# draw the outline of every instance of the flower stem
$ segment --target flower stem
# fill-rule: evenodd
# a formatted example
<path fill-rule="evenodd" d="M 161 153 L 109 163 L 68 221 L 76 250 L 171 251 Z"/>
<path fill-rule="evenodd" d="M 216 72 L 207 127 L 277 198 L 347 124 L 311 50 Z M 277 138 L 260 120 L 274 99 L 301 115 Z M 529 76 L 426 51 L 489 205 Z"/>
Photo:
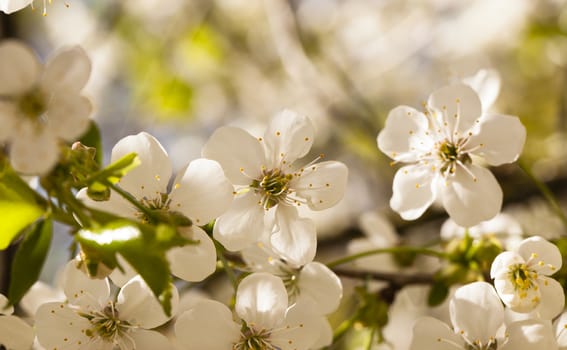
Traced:
<path fill-rule="evenodd" d="M 519 166 L 536 186 L 548 202 L 555 214 L 559 217 L 563 224 L 567 230 L 567 217 L 558 202 L 554 195 L 547 185 L 542 181 L 538 179 L 532 171 L 530 167 L 524 162 L 520 160 L 518 163 Z"/>
<path fill-rule="evenodd" d="M 133 196 L 128 192 L 119 187 L 114 184 L 109 182 L 105 182 L 105 184 L 129 202 L 139 210 L 145 215 L 150 218 L 154 219 L 154 213 L 151 212 L 148 208 L 143 205 Z"/>
<path fill-rule="evenodd" d="M 396 246 L 398 247 L 380 248 L 367 251 L 355 254 L 337 259 L 326 264 L 330 268 L 336 267 L 336 266 L 351 262 L 358 259 L 369 256 L 377 254 L 382 254 L 387 253 L 391 254 L 400 253 L 408 253 L 419 254 L 437 257 L 441 259 L 446 258 L 446 253 L 427 248 L 418 247 L 400 246 Z"/>

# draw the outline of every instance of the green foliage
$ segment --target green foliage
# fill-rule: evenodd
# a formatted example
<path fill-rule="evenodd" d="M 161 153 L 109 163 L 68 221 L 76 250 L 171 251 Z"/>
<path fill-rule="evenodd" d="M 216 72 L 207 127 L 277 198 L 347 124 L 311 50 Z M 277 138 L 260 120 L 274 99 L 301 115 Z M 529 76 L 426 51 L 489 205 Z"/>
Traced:
<path fill-rule="evenodd" d="M 12 266 L 8 294 L 8 298 L 11 304 L 17 304 L 29 289 L 38 279 L 50 246 L 52 235 L 52 221 L 50 218 L 38 221 L 29 227 L 24 234 L 24 239 L 20 244 L 14 258 Z"/>
<path fill-rule="evenodd" d="M 109 186 L 115 184 L 128 172 L 139 165 L 140 161 L 138 157 L 135 153 L 130 153 L 103 169 L 91 175 L 85 180 L 85 184 L 88 188 L 87 193 L 93 200 L 107 200 L 110 196 L 110 191 Z"/>
<path fill-rule="evenodd" d="M 96 123 L 91 119 L 89 129 L 83 134 L 79 140 L 80 143 L 88 147 L 96 149 L 95 156 L 94 154 L 94 159 L 100 167 L 102 164 L 103 156 L 101 138 L 100 130 Z"/>

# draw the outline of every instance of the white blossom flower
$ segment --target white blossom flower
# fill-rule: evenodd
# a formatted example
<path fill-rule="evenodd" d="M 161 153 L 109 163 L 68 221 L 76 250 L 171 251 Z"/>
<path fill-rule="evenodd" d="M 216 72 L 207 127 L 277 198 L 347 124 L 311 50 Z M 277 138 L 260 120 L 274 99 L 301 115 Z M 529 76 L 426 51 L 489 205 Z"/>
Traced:
<path fill-rule="evenodd" d="M 555 334 L 559 347 L 560 350 L 566 350 L 567 348 L 567 311 L 564 311 L 553 323 Z"/>
<path fill-rule="evenodd" d="M 146 132 L 122 138 L 112 149 L 111 161 L 115 161 L 132 152 L 136 152 L 142 164 L 126 174 L 119 182 L 119 186 L 137 199 L 142 205 L 151 210 L 175 211 L 181 213 L 191 220 L 193 224 L 189 227 L 177 227 L 181 234 L 190 239 L 199 241 L 199 244 L 191 244 L 170 249 L 167 255 L 173 274 L 187 281 L 201 281 L 216 270 L 216 251 L 212 239 L 197 225 L 204 225 L 225 211 L 231 203 L 233 189 L 218 162 L 206 159 L 193 160 L 185 169 L 179 172 L 170 190 L 168 190 L 168 183 L 172 175 L 172 166 L 167 154 L 157 139 Z M 78 195 L 89 206 L 144 222 L 149 219 L 141 211 L 119 195 L 113 192 L 108 201 L 95 201 L 88 198 L 84 189 Z"/>
<path fill-rule="evenodd" d="M 298 304 L 288 307 L 288 296 L 284 285 L 281 279 L 267 273 L 259 272 L 245 277 L 239 284 L 236 296 L 235 311 L 239 318 L 238 323 L 233 321 L 231 311 L 223 304 L 211 300 L 201 301 L 191 309 L 180 315 L 175 325 L 176 339 L 188 350 L 196 349 L 219 350 L 252 350 L 256 349 L 275 350 L 307 350 L 317 341 L 320 335 L 321 325 L 320 321 L 322 317 L 312 312 L 311 304 Z"/>
<path fill-rule="evenodd" d="M 525 141 L 526 132 L 518 117 L 503 115 L 483 115 L 480 101 L 476 92 L 468 86 L 460 83 L 444 87 L 431 94 L 423 113 L 407 106 L 400 106 L 390 111 L 384 128 L 377 137 L 379 149 L 397 162 L 409 163 L 398 170 L 393 180 L 393 195 L 390 202 L 391 207 L 407 220 L 417 219 L 439 197 L 442 201 L 443 205 L 452 219 L 461 226 L 469 227 L 493 217 L 500 211 L 502 203 L 502 191 L 493 174 L 487 169 L 477 164 L 477 160 L 483 160 L 491 166 L 495 166 L 515 161 L 521 152 Z"/>
<path fill-rule="evenodd" d="M 45 174 L 55 165 L 58 159 L 60 141 L 73 142 L 85 132 L 89 124 L 89 115 L 92 109 L 90 101 L 80 93 L 90 75 L 91 63 L 84 51 L 79 47 L 72 47 L 61 52 L 47 63 L 43 68 L 32 51 L 20 42 L 10 40 L 0 43 L 0 117 L 0 143 L 8 143 L 11 163 L 15 170 L 28 174 Z"/>
<path fill-rule="evenodd" d="M 28 6 L 32 3 L 33 3 L 33 0 L 0 0 L 0 11 L 5 12 L 3 13 L 9 14 L 20 10 Z"/>
<path fill-rule="evenodd" d="M 4 348 L 8 350 L 29 350 L 33 344 L 34 338 L 34 333 L 33 328 L 20 318 L 12 315 L 14 311 L 13 307 L 8 305 L 8 300 L 4 295 L 0 294 L 0 348 Z"/>
<path fill-rule="evenodd" d="M 546 320 L 532 319 L 515 322 L 505 326 L 504 319 L 504 308 L 493 286 L 485 282 L 474 282 L 457 289 L 450 302 L 450 317 L 453 328 L 435 318 L 427 317 L 418 320 L 414 325 L 414 331 L 410 350 L 452 350 L 456 349 L 471 350 L 522 350 L 557 349 L 557 344 L 554 337 L 550 321 Z"/>
<path fill-rule="evenodd" d="M 342 198 L 346 184 L 348 170 L 343 163 L 332 161 L 299 165 L 296 161 L 307 154 L 313 143 L 314 129 L 309 119 L 288 110 L 284 110 L 276 115 L 271 121 L 263 137 L 255 138 L 244 130 L 233 127 L 222 127 L 215 131 L 203 149 L 203 155 L 220 163 L 228 177 L 236 187 L 236 197 L 231 208 L 216 221 L 214 235 L 228 250 L 237 251 L 243 249 L 257 241 L 266 229 L 271 232 L 271 243 L 274 249 L 295 264 L 302 265 L 312 260 L 316 249 L 316 239 L 315 226 L 311 220 L 300 217 L 295 206 L 306 205 L 313 210 L 322 210 L 333 206 Z"/>
<path fill-rule="evenodd" d="M 522 313 L 537 311 L 542 318 L 551 319 L 560 313 L 564 306 L 565 299 L 563 289 L 557 281 L 549 277 L 560 269 L 562 264 L 562 258 L 558 248 L 553 244 L 538 236 L 534 236 L 524 240 L 520 243 L 515 251 L 507 251 L 500 254 L 496 257 L 492 264 L 490 273 L 497 291 L 501 299 L 511 310 Z"/>
<path fill-rule="evenodd" d="M 52 302 L 43 304 L 38 310 L 36 316 L 36 327 L 39 343 L 47 349 L 105 350 L 162 349 L 171 349 L 171 345 L 166 337 L 156 331 L 150 330 L 167 322 L 170 318 L 165 315 L 160 304 L 144 281 L 138 276 L 129 281 L 125 286 L 121 288 L 117 296 L 113 297 L 110 291 L 110 286 L 107 280 L 90 279 L 75 267 L 75 262 L 71 261 L 67 266 L 64 274 L 64 291 L 67 298 L 67 303 Z M 179 300 L 176 288 L 172 284 L 172 309 L 174 314 Z"/>

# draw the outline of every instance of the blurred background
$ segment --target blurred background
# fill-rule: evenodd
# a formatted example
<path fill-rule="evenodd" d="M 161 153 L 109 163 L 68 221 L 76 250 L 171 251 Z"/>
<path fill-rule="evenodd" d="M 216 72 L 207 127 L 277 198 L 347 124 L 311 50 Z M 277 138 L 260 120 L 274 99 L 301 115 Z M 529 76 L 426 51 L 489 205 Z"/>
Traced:
<path fill-rule="evenodd" d="M 391 219 L 402 238 L 411 231 L 431 231 L 437 234 L 445 213 L 433 207 L 417 222 L 403 222 L 388 206 L 395 169 L 376 147 L 376 138 L 391 108 L 403 104 L 419 108 L 430 92 L 450 82 L 475 75 L 480 69 L 494 69 L 500 74 L 500 94 L 489 111 L 519 116 L 529 131 L 522 161 L 562 199 L 567 193 L 567 8 L 564 0 L 158 0 L 53 0 L 43 18 L 41 1 L 35 1 L 36 10 L 29 8 L 10 16 L 0 14 L 1 37 L 17 37 L 32 45 L 43 59 L 62 46 L 81 44 L 93 60 L 93 71 L 86 90 L 96 108 L 93 117 L 102 129 L 105 160 L 119 138 L 145 130 L 156 136 L 172 157 L 175 169 L 200 156 L 200 148 L 216 128 L 230 123 L 261 135 L 270 116 L 285 107 L 309 116 L 317 127 L 316 143 L 306 163 L 323 152 L 327 159 L 342 160 L 350 169 L 348 190 L 344 200 L 333 210 L 314 214 L 318 225 L 320 260 L 335 253 L 349 241 L 362 235 L 358 217 L 366 211 L 378 212 Z M 515 163 L 494 169 L 505 193 L 505 211 L 514 212 L 526 232 L 554 237 L 565 234 L 560 221 L 552 215 L 535 187 Z M 55 270 L 47 270 L 44 279 L 51 279 Z M 61 261 L 68 258 L 62 250 Z"/>

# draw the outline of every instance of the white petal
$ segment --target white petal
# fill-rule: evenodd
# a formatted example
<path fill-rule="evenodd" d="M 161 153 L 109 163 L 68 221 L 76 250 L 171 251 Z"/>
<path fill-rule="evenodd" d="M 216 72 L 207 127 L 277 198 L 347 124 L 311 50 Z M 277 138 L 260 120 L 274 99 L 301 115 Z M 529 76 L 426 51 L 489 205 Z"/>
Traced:
<path fill-rule="evenodd" d="M 129 153 L 136 152 L 141 162 L 137 167 L 130 171 L 121 179 L 120 184 L 121 187 L 139 199 L 145 196 L 150 199 L 156 198 L 162 193 L 167 193 L 167 186 L 172 174 L 172 166 L 167 153 L 157 139 L 144 131 L 136 135 L 130 135 L 120 140 L 114 147 L 112 151 L 111 162 L 116 161 Z"/>
<path fill-rule="evenodd" d="M 76 268 L 76 261 L 74 260 L 68 262 L 63 273 L 63 290 L 68 299 L 69 303 L 75 305 L 79 305 L 84 310 L 98 310 L 101 306 L 105 304 L 110 294 L 110 287 L 108 281 L 105 279 L 92 279 L 85 275 L 83 272 Z"/>
<path fill-rule="evenodd" d="M 563 312 L 553 323 L 553 325 L 555 329 L 555 335 L 557 339 L 558 344 L 562 350 L 567 348 L 567 312 Z"/>
<path fill-rule="evenodd" d="M 219 302 L 211 300 L 203 300 L 189 310 L 180 315 L 177 320 L 175 326 L 175 331 L 178 341 L 188 350 L 225 350 L 232 349 L 233 344 L 237 342 L 240 338 L 240 326 L 232 321 L 232 315 L 229 309 L 223 304 Z"/>
<path fill-rule="evenodd" d="M 502 325 L 504 321 L 504 309 L 498 295 L 493 286 L 485 282 L 474 282 L 458 288 L 450 302 L 450 313 L 452 322 L 456 333 L 462 332 L 463 336 L 468 339 L 471 343 L 479 340 L 484 344 L 488 343 L 491 338 L 495 338 L 498 330 Z"/>
<path fill-rule="evenodd" d="M 127 262 L 121 254 L 116 254 L 117 260 L 120 266 L 124 270 L 123 272 L 118 268 L 114 269 L 114 270 L 109 276 L 113 283 L 117 285 L 118 287 L 122 287 L 132 279 L 138 275 L 137 271 Z"/>
<path fill-rule="evenodd" d="M 527 261 L 531 259 L 534 269 L 540 274 L 551 275 L 557 272 L 562 267 L 562 256 L 557 246 L 550 242 L 539 236 L 533 236 L 522 241 L 518 247 L 518 253 Z"/>
<path fill-rule="evenodd" d="M 102 211 L 108 212 L 117 215 L 134 220 L 138 220 L 138 209 L 120 195 L 112 191 L 110 198 L 106 201 L 96 201 L 91 199 L 87 194 L 87 188 L 82 188 L 77 194 L 77 198 L 80 200 L 88 207 Z"/>
<path fill-rule="evenodd" d="M 332 327 L 327 319 L 323 317 L 319 319 L 319 333 L 320 335 L 318 339 L 311 345 L 311 349 L 320 349 L 331 345 L 333 341 L 333 331 Z"/>
<path fill-rule="evenodd" d="M 417 165 L 409 165 L 401 168 L 396 172 L 393 182 L 393 194 L 390 203 L 391 208 L 397 212 L 406 220 L 414 220 L 421 216 L 425 211 L 433 202 L 436 196 L 434 182 L 435 177 L 437 176 L 436 172 L 427 166 Z"/>
<path fill-rule="evenodd" d="M 169 250 L 167 254 L 167 258 L 170 264 L 172 274 L 184 280 L 194 282 L 201 281 L 213 273 L 216 269 L 216 250 L 213 242 L 209 236 L 199 227 L 194 226 L 187 229 L 178 228 L 182 230 L 182 234 L 187 238 L 200 242 L 196 244 L 191 244 L 181 247 L 176 247 Z"/>
<path fill-rule="evenodd" d="M 65 304 L 61 303 L 46 303 L 39 307 L 35 320 L 35 327 L 40 344 L 47 349 L 74 350 L 81 350 L 92 349 L 88 344 L 92 342 L 92 338 L 88 337 L 84 331 L 92 328 L 92 324 L 85 318 L 80 316 Z"/>
<path fill-rule="evenodd" d="M 43 175 L 50 171 L 57 163 L 59 156 L 59 150 L 57 141 L 54 135 L 44 130 L 37 130 L 31 127 L 23 127 L 17 137 L 12 139 L 10 152 L 11 164 L 16 171 L 27 174 Z"/>
<path fill-rule="evenodd" d="M 33 87 L 39 77 L 40 72 L 42 68 L 33 51 L 27 46 L 15 40 L 5 40 L 0 45 L 0 75 L 2 78 L 0 81 L 0 95 L 8 95 L 10 96 L 19 95 L 26 92 Z M 12 3 L 7 4 L 0 10 L 7 11 L 13 11 L 23 3 L 18 4 Z M 25 0 L 29 5 L 30 0 Z"/>
<path fill-rule="evenodd" d="M 0 2 L 0 11 L 7 13 L 5 14 L 10 14 L 26 7 L 31 4 L 33 0 L 3 0 L 1 1 Z"/>
<path fill-rule="evenodd" d="M 236 295 L 235 312 L 250 326 L 259 329 L 272 329 L 281 324 L 284 318 L 288 304 L 288 297 L 286 289 L 281 279 L 272 275 L 267 273 L 259 272 L 246 276 L 239 284 Z"/>
<path fill-rule="evenodd" d="M 2 128 L 0 128 L 0 142 L 4 142 L 13 139 L 16 128 L 20 118 L 20 114 L 16 109 L 16 105 L 13 103 L 4 101 L 0 101 L 0 125 L 2 125 Z"/>
<path fill-rule="evenodd" d="M 301 271 L 299 277 L 298 285 L 300 292 L 297 300 L 307 297 L 316 305 L 317 311 L 323 316 L 335 311 L 338 307 L 342 297 L 342 285 L 341 281 L 336 274 L 325 265 L 318 262 L 311 262 L 304 266 Z"/>
<path fill-rule="evenodd" d="M 487 111 L 494 103 L 499 94 L 501 83 L 500 75 L 497 70 L 491 69 L 481 69 L 473 76 L 463 79 L 464 83 L 472 87 L 478 94 L 482 104 L 483 111 Z"/>
<path fill-rule="evenodd" d="M 8 301 L 7 297 L 2 294 L 0 294 L 0 315 L 10 315 L 14 312 L 14 308 L 9 303 L 9 299 Z"/>
<path fill-rule="evenodd" d="M 314 210 L 321 210 L 329 208 L 333 206 L 342 199 L 344 194 L 347 183 L 348 169 L 343 163 L 335 161 L 325 161 L 306 168 L 299 176 L 294 176 L 290 184 L 290 188 L 296 192 L 297 196 L 306 199 L 309 207 Z"/>
<path fill-rule="evenodd" d="M 167 337 L 156 331 L 147 330 L 141 329 L 134 329 L 129 335 L 135 343 L 135 350 L 172 350 L 175 349 Z"/>
<path fill-rule="evenodd" d="M 34 340 L 34 332 L 32 327 L 16 316 L 0 316 L 0 344 L 4 346 L 9 350 L 29 350 Z"/>
<path fill-rule="evenodd" d="M 306 155 L 313 144 L 314 130 L 313 126 L 309 118 L 298 114 L 290 110 L 283 110 L 272 118 L 264 134 L 264 138 L 267 154 L 267 159 L 270 159 L 272 163 L 268 165 L 268 169 L 278 167 L 284 160 L 289 164 Z"/>
<path fill-rule="evenodd" d="M 258 204 L 256 196 L 250 193 L 243 196 L 235 198 L 229 210 L 222 215 L 216 220 L 213 234 L 215 239 L 219 241 L 226 249 L 233 251 L 241 250 L 258 241 L 264 230 L 264 223 L 265 209 Z"/>
<path fill-rule="evenodd" d="M 525 260 L 519 254 L 510 251 L 506 251 L 499 254 L 494 260 L 491 266 L 490 276 L 494 279 L 497 278 L 506 278 L 508 271 L 509 266 L 519 264 L 524 264 Z"/>
<path fill-rule="evenodd" d="M 61 90 L 65 91 L 76 92 L 83 88 L 89 78 L 91 70 L 91 62 L 85 51 L 80 46 L 75 46 L 59 53 L 46 64 L 42 79 L 42 87 L 47 91 Z"/>
<path fill-rule="evenodd" d="M 482 118 L 478 129 L 466 145 L 464 151 L 475 149 L 470 152 L 485 159 L 490 165 L 495 166 L 516 161 L 523 149 L 526 138 L 526 130 L 518 117 L 505 115 L 489 115 Z"/>
<path fill-rule="evenodd" d="M 120 319 L 127 321 L 131 324 L 139 326 L 148 329 L 154 328 L 163 324 L 170 319 L 164 312 L 161 305 L 149 287 L 141 277 L 137 276 L 128 282 L 119 292 L 117 300 L 116 307 L 119 313 Z M 176 287 L 171 284 L 172 294 L 171 302 L 172 306 L 172 314 L 175 314 L 179 300 L 179 296 Z"/>
<path fill-rule="evenodd" d="M 503 195 L 500 186 L 493 175 L 488 169 L 474 165 L 467 166 L 468 172 L 459 166 L 453 176 L 448 177 L 445 184 L 441 185 L 442 191 L 443 205 L 450 216 L 458 225 L 465 227 L 471 227 L 481 222 L 492 218 L 498 214 L 501 208 Z"/>
<path fill-rule="evenodd" d="M 509 325 L 507 330 L 509 341 L 502 346 L 502 350 L 553 350 L 558 348 L 551 325 L 551 322 L 543 320 L 532 319 L 528 320 L 516 322 Z"/>
<path fill-rule="evenodd" d="M 287 310 L 283 324 L 277 330 L 273 330 L 270 337 L 271 343 L 279 349 L 283 350 L 310 349 L 315 342 L 322 336 L 321 331 L 323 330 L 320 324 L 324 321 L 324 317 L 318 315 L 314 306 L 308 302 L 303 303 L 296 303 Z"/>
<path fill-rule="evenodd" d="M 442 116 L 441 123 L 447 123 L 446 127 L 449 133 L 457 132 L 461 135 L 465 135 L 474 125 L 476 120 L 481 117 L 482 111 L 481 102 L 476 92 L 469 86 L 461 83 L 450 85 L 441 88 L 431 94 L 428 101 L 428 105 L 436 109 Z"/>
<path fill-rule="evenodd" d="M 397 233 L 391 222 L 382 215 L 374 211 L 369 211 L 361 214 L 358 221 L 359 226 L 365 235 L 376 247 L 389 247 L 398 244 L 399 238 Z M 369 246 L 367 249 L 371 249 Z"/>
<path fill-rule="evenodd" d="M 542 275 L 538 280 L 538 284 L 541 292 L 541 300 L 538 309 L 540 317 L 544 319 L 552 319 L 564 310 L 565 302 L 565 295 L 561 284 L 554 279 Z"/>
<path fill-rule="evenodd" d="M 202 149 L 202 156 L 214 160 L 220 163 L 226 175 L 233 184 L 244 185 L 248 185 L 252 182 L 252 178 L 258 178 L 261 173 L 262 164 L 266 166 L 264 152 L 261 142 L 245 131 L 239 128 L 231 127 L 221 127 L 214 132 Z"/>
<path fill-rule="evenodd" d="M 270 241 L 274 250 L 287 260 L 293 265 L 303 265 L 312 261 L 315 255 L 317 241 L 315 224 L 312 220 L 305 218 L 300 218 L 295 207 L 279 205 L 276 211 L 276 225 L 272 234 Z"/>
<path fill-rule="evenodd" d="M 41 281 L 36 281 L 20 301 L 20 305 L 25 312 L 30 315 L 35 315 L 38 309 L 43 303 L 48 302 L 61 302 L 65 300 L 65 296 L 62 290 L 53 287 Z M 0 301 L 0 305 L 2 304 Z"/>
<path fill-rule="evenodd" d="M 398 106 L 390 111 L 386 120 L 385 126 L 380 132 L 377 137 L 378 148 L 389 157 L 396 160 L 400 160 L 404 162 L 410 162 L 417 161 L 418 153 L 414 151 L 417 147 L 421 148 L 420 142 L 424 142 L 429 143 L 432 139 L 425 135 L 428 128 L 428 124 L 427 117 L 422 113 L 408 106 Z"/>
<path fill-rule="evenodd" d="M 48 110 L 48 127 L 54 134 L 68 142 L 74 141 L 85 133 L 89 125 L 90 120 L 89 116 L 92 111 L 92 104 L 86 97 L 71 93 L 63 95 L 59 94 L 54 94 L 49 103 Z"/>
<path fill-rule="evenodd" d="M 413 328 L 413 338 L 409 350 L 454 350 L 460 346 L 464 349 L 464 339 L 459 336 L 452 331 L 449 326 L 435 318 L 429 317 L 423 317 L 416 321 Z"/>
<path fill-rule="evenodd" d="M 203 225 L 222 214 L 229 208 L 233 198 L 233 187 L 224 174 L 223 170 L 219 164 L 215 161 L 204 159 L 198 159 L 191 162 L 185 170 L 177 177 L 170 195 L 171 200 L 170 209 L 181 213 L 194 220 L 197 225 Z"/>

